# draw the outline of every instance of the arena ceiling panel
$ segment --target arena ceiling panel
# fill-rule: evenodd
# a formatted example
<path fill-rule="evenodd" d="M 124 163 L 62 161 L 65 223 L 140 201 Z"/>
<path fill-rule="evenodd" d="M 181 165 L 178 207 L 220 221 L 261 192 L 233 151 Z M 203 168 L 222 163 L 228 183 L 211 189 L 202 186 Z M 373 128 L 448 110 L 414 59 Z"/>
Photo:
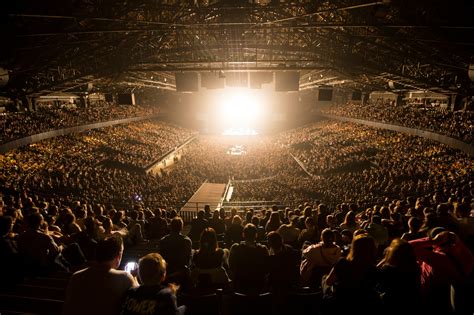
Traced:
<path fill-rule="evenodd" d="M 0 53 L 0 66 L 9 71 L 10 81 L 0 91 L 3 96 L 18 97 L 63 92 L 79 91 L 92 84 L 94 90 L 105 91 L 150 88 L 174 90 L 174 73 L 178 71 L 259 71 L 300 70 L 300 87 L 308 89 L 321 85 L 331 85 L 364 90 L 387 89 L 390 81 L 402 87 L 448 93 L 472 93 L 473 85 L 467 73 L 474 54 L 474 5 L 472 1 L 410 0 L 375 1 L 359 0 L 324 1 L 304 0 L 297 1 L 271 0 L 101 0 L 61 0 L 37 1 L 19 0 L 3 4 L 2 31 L 5 45 Z"/>

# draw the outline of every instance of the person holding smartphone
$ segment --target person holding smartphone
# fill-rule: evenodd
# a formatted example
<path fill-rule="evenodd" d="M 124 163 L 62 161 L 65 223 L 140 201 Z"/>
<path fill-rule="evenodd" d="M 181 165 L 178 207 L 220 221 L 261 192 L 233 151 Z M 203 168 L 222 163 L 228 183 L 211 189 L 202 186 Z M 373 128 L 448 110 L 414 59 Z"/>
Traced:
<path fill-rule="evenodd" d="M 136 279 L 130 274 L 125 271 L 117 270 L 121 261 L 123 250 L 123 242 L 121 238 L 112 236 L 101 241 L 97 244 L 96 253 L 96 258 L 97 264 L 77 272 L 73 274 L 69 282 L 66 292 L 66 300 L 64 304 L 63 315 L 87 314 L 114 315 L 120 313 L 121 304 L 121 300 L 125 292 L 131 287 L 138 286 Z"/>
<path fill-rule="evenodd" d="M 127 291 L 123 300 L 121 312 L 122 315 L 153 315 L 158 314 L 162 315 L 181 314 L 184 312 L 184 307 L 177 308 L 176 294 L 177 288 L 175 285 L 164 285 L 162 284 L 166 277 L 166 262 L 160 254 L 156 253 L 150 253 L 140 259 L 138 265 L 138 276 L 141 283 L 140 287 L 135 287 L 131 288 Z"/>

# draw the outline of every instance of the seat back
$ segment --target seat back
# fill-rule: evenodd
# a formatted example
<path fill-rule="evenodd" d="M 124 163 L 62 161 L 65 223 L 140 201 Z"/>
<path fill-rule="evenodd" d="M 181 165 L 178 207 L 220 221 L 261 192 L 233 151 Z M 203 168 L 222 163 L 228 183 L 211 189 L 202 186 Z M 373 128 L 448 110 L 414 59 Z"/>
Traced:
<path fill-rule="evenodd" d="M 270 293 L 256 294 L 246 294 L 234 292 L 231 296 L 229 314 L 233 315 L 242 314 L 246 315 L 269 314 L 273 313 L 272 308 L 272 296 Z"/>
<path fill-rule="evenodd" d="M 36 286 L 40 286 L 56 288 L 60 288 L 64 289 L 68 286 L 69 279 L 61 278 L 40 277 L 36 277 L 38 278 L 33 278 L 25 281 L 24 284 Z"/>
<path fill-rule="evenodd" d="M 35 298 L 12 295 L 0 294 L 0 307 L 3 311 L 8 312 L 31 313 L 37 314 L 54 315 L 62 313 L 63 301 L 58 300 L 46 299 Z"/>
<path fill-rule="evenodd" d="M 316 292 L 306 291 L 308 292 L 300 292 L 294 293 L 289 295 L 288 301 L 289 309 L 291 309 L 294 314 L 313 314 L 315 315 L 320 314 L 320 311 L 322 296 L 323 295 L 321 291 Z"/>
<path fill-rule="evenodd" d="M 58 300 L 65 300 L 65 289 L 61 288 L 48 287 L 23 284 L 20 284 L 13 287 L 9 290 L 8 294 L 26 297 L 37 298 L 49 299 Z"/>
<path fill-rule="evenodd" d="M 219 296 L 215 293 L 202 295 L 200 294 L 189 294 L 183 293 L 178 296 L 178 301 L 180 305 L 186 305 L 186 314 L 202 314 L 217 315 L 221 314 Z"/>

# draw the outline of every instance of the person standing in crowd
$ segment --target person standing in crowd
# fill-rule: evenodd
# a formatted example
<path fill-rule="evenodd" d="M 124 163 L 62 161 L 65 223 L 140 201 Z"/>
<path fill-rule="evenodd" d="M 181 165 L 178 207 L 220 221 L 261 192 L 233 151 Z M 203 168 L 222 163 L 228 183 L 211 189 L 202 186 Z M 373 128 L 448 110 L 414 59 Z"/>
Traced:
<path fill-rule="evenodd" d="M 227 228 L 225 235 L 225 240 L 227 247 L 231 247 L 234 243 L 240 243 L 242 240 L 242 235 L 243 229 L 241 216 L 235 215 L 232 220 L 232 224 Z"/>
<path fill-rule="evenodd" d="M 346 229 L 352 232 L 353 232 L 361 227 L 360 226 L 356 221 L 356 216 L 354 212 L 352 211 L 348 211 L 345 216 L 344 222 L 340 224 L 339 228 L 342 230 Z"/>
<path fill-rule="evenodd" d="M 290 219 L 290 223 L 288 224 L 282 224 L 277 230 L 278 234 L 282 237 L 284 243 L 291 246 L 296 247 L 297 245 L 298 238 L 301 232 L 297 225 L 299 221 L 299 217 L 295 216 L 294 217 Z"/>
<path fill-rule="evenodd" d="M 66 299 L 64 304 L 63 315 L 81 315 L 85 314 L 96 315 L 118 314 L 120 311 L 121 303 L 124 293 L 131 287 L 138 285 L 137 281 L 128 272 L 116 270 L 119 266 L 121 261 L 123 250 L 123 240 L 119 237 L 111 237 L 99 242 L 97 246 L 96 257 L 97 264 L 88 268 L 79 271 L 73 274 L 66 290 Z"/>

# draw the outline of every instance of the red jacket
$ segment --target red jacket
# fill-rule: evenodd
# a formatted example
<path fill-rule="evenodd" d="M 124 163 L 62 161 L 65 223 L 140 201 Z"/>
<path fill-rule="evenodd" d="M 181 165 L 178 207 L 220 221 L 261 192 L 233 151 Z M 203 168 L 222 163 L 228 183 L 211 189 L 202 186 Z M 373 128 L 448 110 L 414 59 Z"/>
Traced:
<path fill-rule="evenodd" d="M 442 250 L 434 246 L 432 240 L 427 237 L 411 241 L 409 241 L 415 251 L 416 256 L 421 264 L 422 274 L 422 286 L 455 284 L 461 282 L 471 274 L 474 268 L 474 259 L 472 254 L 466 246 L 458 239 L 456 243 L 447 248 Z"/>

